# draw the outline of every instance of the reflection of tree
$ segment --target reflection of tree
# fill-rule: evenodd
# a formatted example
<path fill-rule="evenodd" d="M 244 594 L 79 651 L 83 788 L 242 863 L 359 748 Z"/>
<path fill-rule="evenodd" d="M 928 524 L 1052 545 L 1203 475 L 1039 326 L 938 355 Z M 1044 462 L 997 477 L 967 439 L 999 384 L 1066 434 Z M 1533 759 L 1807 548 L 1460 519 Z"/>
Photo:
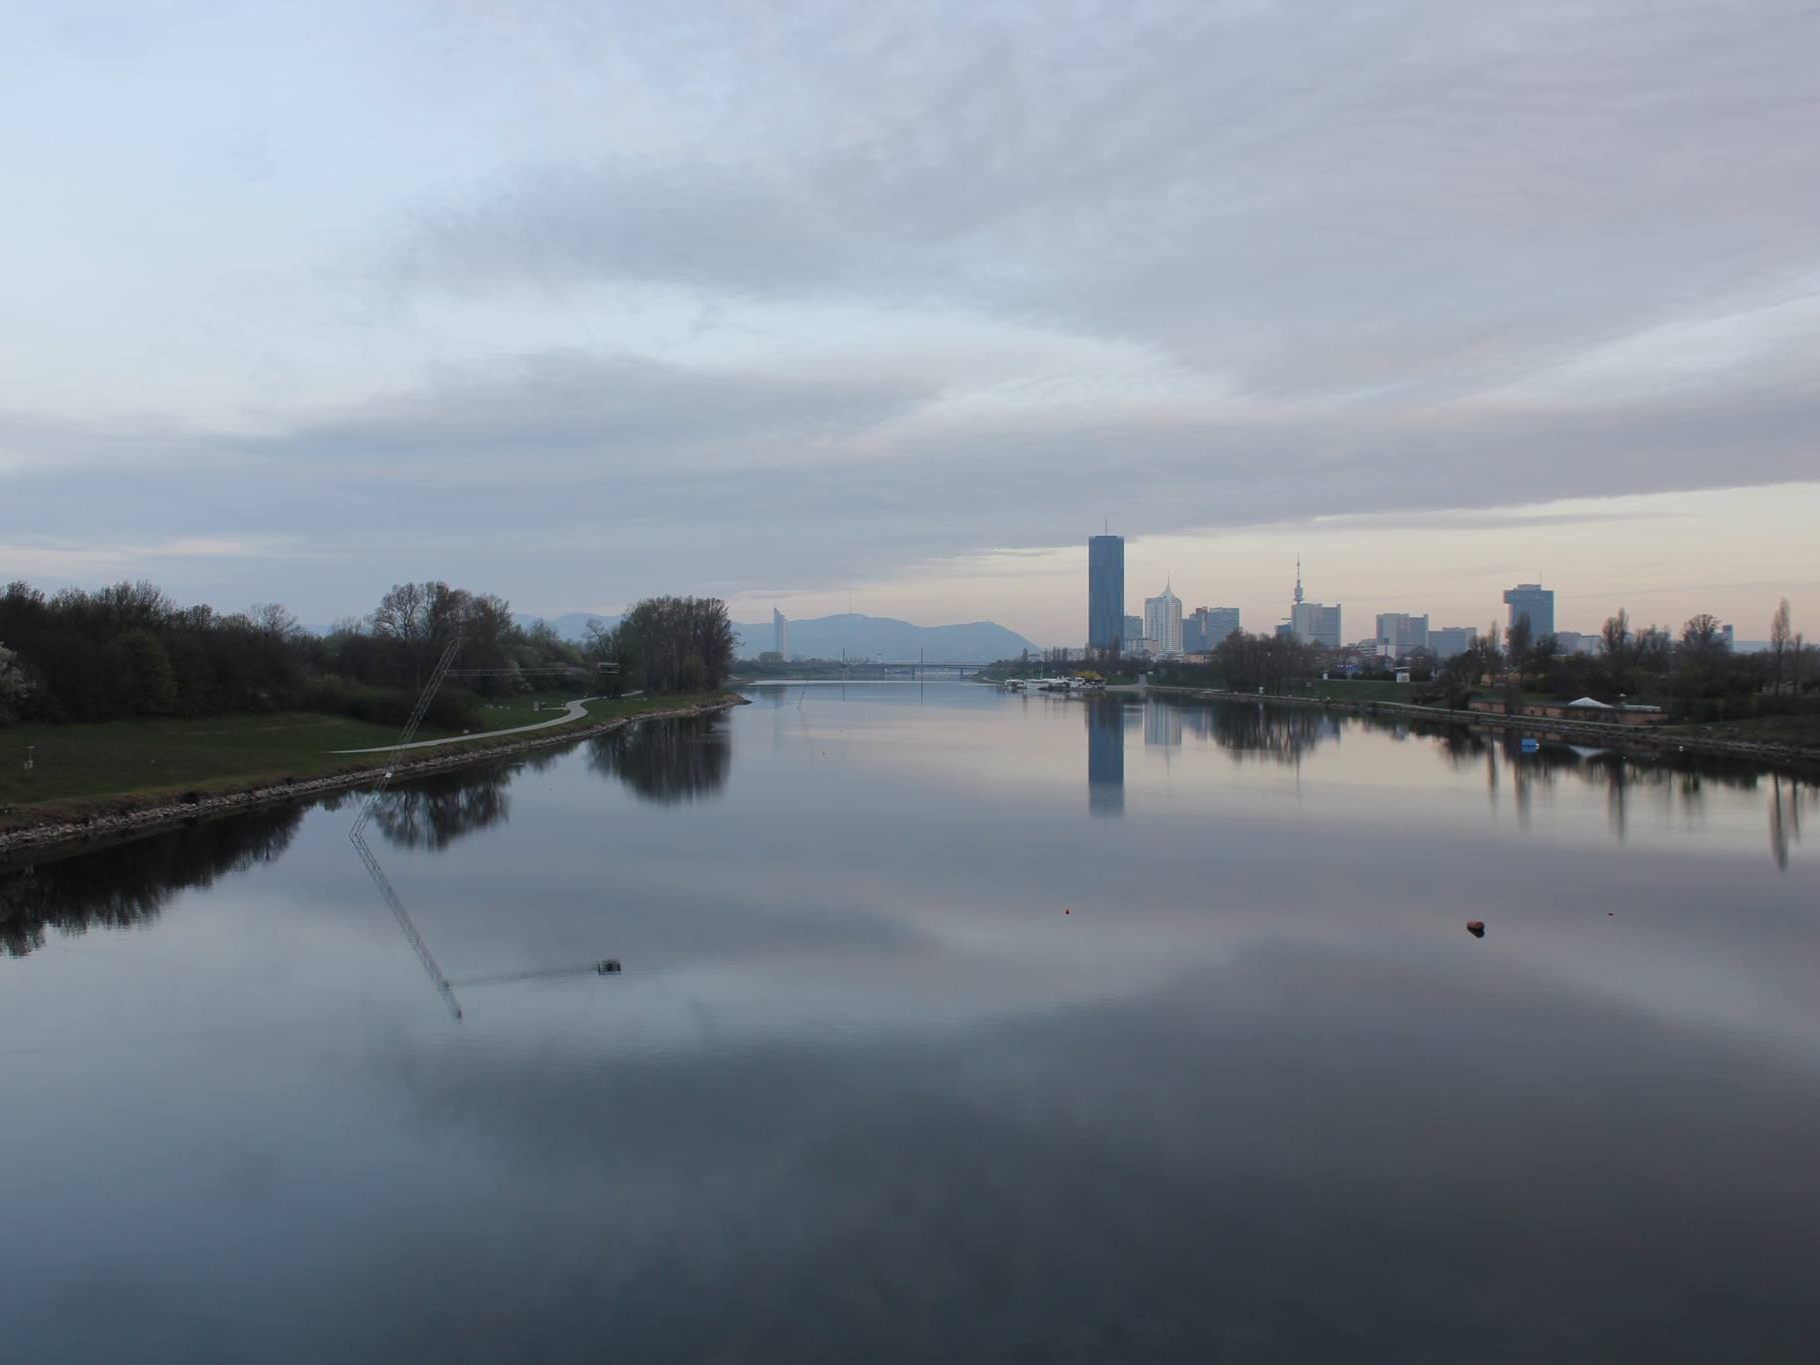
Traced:
<path fill-rule="evenodd" d="M 512 767 L 493 767 L 481 770 L 457 770 L 440 773 L 415 782 L 409 787 L 388 789 L 376 799 L 371 819 L 388 842 L 396 847 L 440 850 L 465 835 L 504 821 L 510 811 L 506 791 L 515 772 Z"/>
<path fill-rule="evenodd" d="M 1770 797 L 1770 838 L 1772 854 L 1779 868 L 1786 869 L 1788 865 L 1790 844 L 1799 842 L 1801 833 L 1800 821 L 1801 817 L 1802 790 L 1799 784 L 1791 780 L 1786 783 L 1779 777 L 1773 779 Z"/>
<path fill-rule="evenodd" d="M 291 804 L 255 810 L 35 865 L 0 867 L 0 947 L 10 956 L 22 956 L 43 945 L 47 925 L 67 934 L 82 933 L 92 926 L 120 928 L 146 923 L 157 916 L 175 891 L 208 885 L 221 875 L 277 859 L 289 845 L 303 817 L 304 805 Z"/>
<path fill-rule="evenodd" d="M 1665 805 L 1677 803 L 1690 814 L 1704 806 L 1709 789 L 1715 786 L 1749 792 L 1770 784 L 1769 820 L 1771 848 L 1779 866 L 1786 866 L 1789 843 L 1799 839 L 1800 802 L 1814 784 L 1803 777 L 1780 774 L 1736 756 L 1692 753 L 1621 751 L 1561 742 L 1544 743 L 1537 751 L 1524 753 L 1519 733 L 1449 728 L 1424 730 L 1452 767 L 1463 770 L 1484 762 L 1487 766 L 1493 807 L 1497 804 L 1497 760 L 1504 757 L 1517 786 L 1520 813 L 1526 814 L 1532 789 L 1553 785 L 1559 775 L 1570 774 L 1588 785 L 1605 788 L 1612 831 L 1622 841 L 1627 831 L 1633 796 L 1657 795 Z"/>
<path fill-rule="evenodd" d="M 1342 730 L 1339 717 L 1315 709 L 1274 707 L 1245 704 L 1230 704 L 1214 706 L 1209 733 L 1216 743 L 1240 762 L 1253 758 L 1285 764 L 1298 763 L 1303 755 L 1327 739 L 1336 738 Z"/>
<path fill-rule="evenodd" d="M 589 764 L 595 771 L 618 778 L 642 799 L 666 805 L 686 801 L 717 792 L 725 783 L 730 769 L 731 743 L 719 716 L 646 721 L 589 740 Z"/>

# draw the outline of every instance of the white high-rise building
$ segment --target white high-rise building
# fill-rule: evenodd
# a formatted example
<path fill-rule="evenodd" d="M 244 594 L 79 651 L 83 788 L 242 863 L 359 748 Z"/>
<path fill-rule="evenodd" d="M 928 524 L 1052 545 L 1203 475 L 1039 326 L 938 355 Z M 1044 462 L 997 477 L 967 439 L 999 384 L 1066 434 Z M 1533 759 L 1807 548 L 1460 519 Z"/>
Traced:
<path fill-rule="evenodd" d="M 1161 595 L 1145 599 L 1145 636 L 1155 642 L 1156 652 L 1162 655 L 1179 655 L 1182 651 L 1182 601 L 1172 593 L 1171 586 L 1167 583 Z"/>
<path fill-rule="evenodd" d="M 787 662 L 791 657 L 789 620 L 782 612 L 774 608 L 773 616 L 774 636 L 774 650 Z"/>

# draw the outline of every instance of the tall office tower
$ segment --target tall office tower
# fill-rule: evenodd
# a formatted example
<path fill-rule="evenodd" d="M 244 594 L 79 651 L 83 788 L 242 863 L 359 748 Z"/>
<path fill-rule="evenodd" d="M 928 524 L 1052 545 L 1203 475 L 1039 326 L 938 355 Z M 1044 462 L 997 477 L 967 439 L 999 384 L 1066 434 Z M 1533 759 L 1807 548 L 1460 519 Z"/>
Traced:
<path fill-rule="evenodd" d="M 1502 599 L 1509 607 L 1509 625 L 1514 626 L 1520 618 L 1528 618 L 1532 638 L 1537 640 L 1555 633 L 1554 593 L 1536 584 L 1521 584 L 1503 593 Z"/>
<path fill-rule="evenodd" d="M 1138 615 L 1124 615 L 1123 620 L 1122 640 L 1128 642 L 1144 638 L 1144 619 Z"/>
<path fill-rule="evenodd" d="M 1387 657 L 1402 657 L 1427 647 L 1430 618 L 1425 614 L 1419 616 L 1406 613 L 1382 613 L 1377 616 L 1376 642 L 1378 654 Z"/>
<path fill-rule="evenodd" d="M 1173 593 L 1168 583 L 1160 595 L 1145 599 L 1144 635 L 1155 642 L 1157 653 L 1165 655 L 1180 654 L 1182 650 L 1182 602 Z"/>
<path fill-rule="evenodd" d="M 1089 538 L 1089 608 L 1088 643 L 1091 648 L 1102 650 L 1114 648 L 1124 636 L 1124 538 L 1107 534 Z"/>
<path fill-rule="evenodd" d="M 774 608 L 773 616 L 774 636 L 774 649 L 786 662 L 791 658 L 789 620 L 782 612 Z"/>

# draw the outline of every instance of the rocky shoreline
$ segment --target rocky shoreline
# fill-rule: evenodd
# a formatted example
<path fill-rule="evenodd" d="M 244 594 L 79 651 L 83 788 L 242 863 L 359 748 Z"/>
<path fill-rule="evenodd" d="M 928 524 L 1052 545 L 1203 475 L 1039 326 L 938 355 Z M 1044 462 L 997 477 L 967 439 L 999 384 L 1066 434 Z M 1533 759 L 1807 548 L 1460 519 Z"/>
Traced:
<path fill-rule="evenodd" d="M 200 794 L 189 800 L 159 798 L 159 804 L 132 808 L 130 796 L 94 798 L 94 814 L 0 832 L 0 861 L 14 854 L 117 839 L 199 819 L 215 817 L 261 805 L 369 785 L 386 770 L 383 761 L 319 777 L 295 780 L 266 781 L 242 789 Z M 649 720 L 684 718 L 718 713 L 748 703 L 744 697 L 729 695 L 719 701 L 628 716 L 592 724 L 559 729 L 492 746 L 477 740 L 476 747 L 400 760 L 391 767 L 396 781 L 567 744 Z"/>

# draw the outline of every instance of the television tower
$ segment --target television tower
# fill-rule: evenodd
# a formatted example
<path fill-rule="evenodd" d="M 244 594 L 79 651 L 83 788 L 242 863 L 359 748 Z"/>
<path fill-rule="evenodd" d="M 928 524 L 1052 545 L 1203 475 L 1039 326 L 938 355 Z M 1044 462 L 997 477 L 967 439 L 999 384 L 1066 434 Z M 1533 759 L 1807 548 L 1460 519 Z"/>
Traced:
<path fill-rule="evenodd" d="M 1293 600 L 1296 605 L 1303 604 L 1305 595 L 1303 585 L 1300 558 L 1298 553 L 1296 564 L 1296 581 Z"/>

